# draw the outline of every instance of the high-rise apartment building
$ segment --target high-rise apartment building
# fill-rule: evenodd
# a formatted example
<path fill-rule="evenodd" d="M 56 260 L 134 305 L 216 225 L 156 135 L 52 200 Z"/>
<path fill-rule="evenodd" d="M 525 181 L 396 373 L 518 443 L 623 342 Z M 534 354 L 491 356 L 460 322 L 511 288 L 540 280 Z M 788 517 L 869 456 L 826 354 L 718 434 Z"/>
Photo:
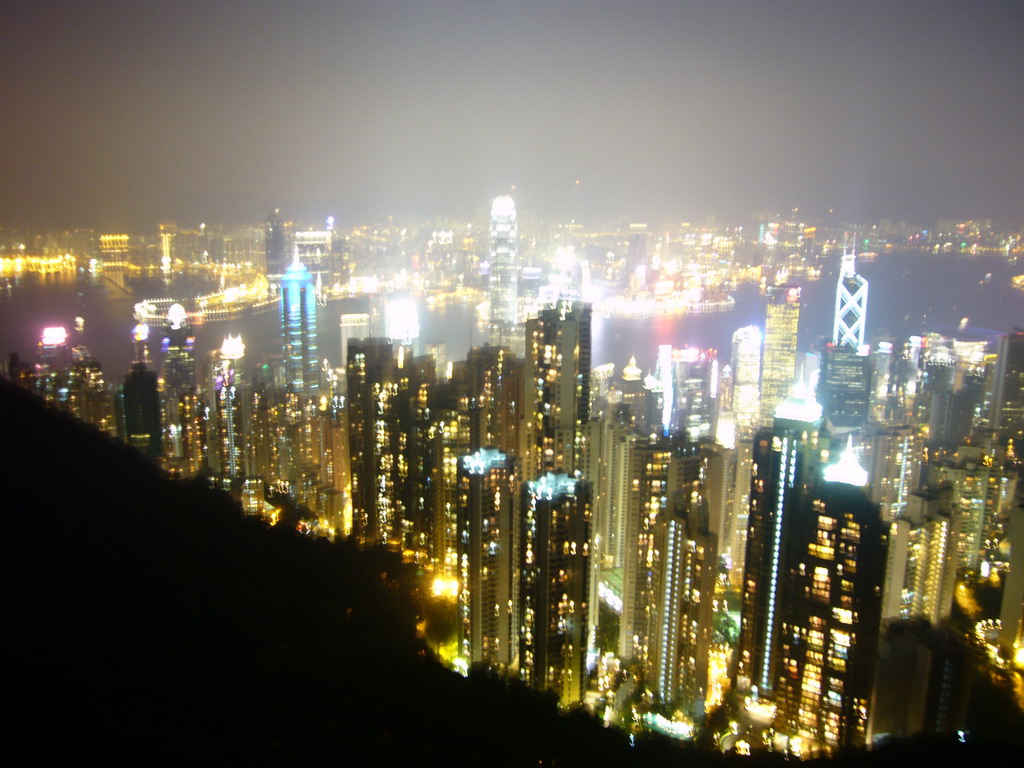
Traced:
<path fill-rule="evenodd" d="M 589 624 L 590 530 L 591 517 L 589 484 L 569 475 L 547 473 L 522 485 L 519 557 L 521 580 L 519 587 L 519 662 L 520 678 L 530 686 L 555 691 L 564 706 L 582 701 L 586 680 L 586 662 Z"/>
<path fill-rule="evenodd" d="M 890 524 L 885 582 L 883 590 L 882 619 L 925 618 L 935 627 L 951 615 L 957 565 L 955 525 L 953 509 L 953 487 L 946 485 L 927 489 L 910 495 L 901 516 Z"/>
<path fill-rule="evenodd" d="M 923 443 L 918 430 L 910 425 L 898 425 L 872 428 L 868 436 L 870 451 L 870 472 L 872 501 L 880 505 L 883 520 L 887 522 L 903 517 L 910 495 L 919 488 L 923 450 Z"/>
<path fill-rule="evenodd" d="M 518 647 L 518 575 L 517 538 L 519 530 L 519 481 L 514 459 L 495 449 L 484 449 L 460 458 L 458 472 L 458 502 L 457 523 L 459 638 L 460 653 L 471 664 L 482 663 L 497 669 L 507 669 L 516 662 Z"/>
<path fill-rule="evenodd" d="M 796 286 L 776 286 L 768 289 L 768 298 L 764 338 L 763 363 L 761 373 L 760 420 L 763 425 L 771 425 L 776 408 L 786 400 L 792 391 L 796 372 L 796 353 L 800 311 L 801 289 Z"/>
<path fill-rule="evenodd" d="M 527 439 L 524 472 L 525 479 L 535 479 L 549 472 L 571 474 L 582 467 L 581 454 L 585 450 L 583 425 L 590 419 L 591 335 L 591 306 L 583 303 L 561 300 L 556 307 L 543 310 L 526 324 L 527 348 L 525 363 L 525 412 Z"/>

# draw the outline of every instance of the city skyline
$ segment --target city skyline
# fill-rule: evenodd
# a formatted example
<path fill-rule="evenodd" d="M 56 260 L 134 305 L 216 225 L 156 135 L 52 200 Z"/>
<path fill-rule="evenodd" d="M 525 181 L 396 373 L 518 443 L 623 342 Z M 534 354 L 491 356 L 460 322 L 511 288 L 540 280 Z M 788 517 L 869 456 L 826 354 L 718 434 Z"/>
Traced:
<path fill-rule="evenodd" d="M 473 215 L 496 195 L 512 191 L 523 210 L 545 210 L 558 217 L 743 215 L 745 211 L 799 207 L 813 217 L 833 209 L 849 221 L 882 215 L 927 221 L 954 215 L 1021 221 L 1020 83 L 1024 68 L 1018 45 L 1024 14 L 1015 2 L 988 3 L 983 14 L 964 2 L 939 2 L 912 8 L 888 4 L 651 2 L 628 8 L 608 3 L 523 4 L 483 7 L 459 0 L 428 4 L 387 3 L 213 4 L 200 9 L 171 4 L 23 4 L 0 11 L 6 34 L 0 64 L 10 75 L 1 83 L 5 225 L 132 229 L 163 219 L 249 221 L 279 206 L 308 221 L 336 215 L 340 226 L 397 215 Z"/>

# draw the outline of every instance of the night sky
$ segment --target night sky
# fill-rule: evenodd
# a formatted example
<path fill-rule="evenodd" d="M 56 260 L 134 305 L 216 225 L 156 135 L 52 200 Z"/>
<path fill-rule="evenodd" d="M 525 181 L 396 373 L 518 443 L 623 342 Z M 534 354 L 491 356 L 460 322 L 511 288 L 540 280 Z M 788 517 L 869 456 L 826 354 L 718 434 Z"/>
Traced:
<path fill-rule="evenodd" d="M 65 2 L 9 0 L 0 4 L 0 225 L 152 229 L 157 221 L 259 222 L 277 205 L 291 218 L 318 220 L 332 213 L 343 227 L 401 214 L 471 216 L 513 185 L 519 206 L 549 216 L 646 218 L 718 216 L 746 220 L 754 210 L 799 207 L 812 217 L 833 206 L 846 221 L 884 216 L 930 224 L 938 217 L 990 217 L 1013 224 L 1024 220 L 1024 2 L 728 1 L 713 2 L 475 1 L 361 2 Z"/>

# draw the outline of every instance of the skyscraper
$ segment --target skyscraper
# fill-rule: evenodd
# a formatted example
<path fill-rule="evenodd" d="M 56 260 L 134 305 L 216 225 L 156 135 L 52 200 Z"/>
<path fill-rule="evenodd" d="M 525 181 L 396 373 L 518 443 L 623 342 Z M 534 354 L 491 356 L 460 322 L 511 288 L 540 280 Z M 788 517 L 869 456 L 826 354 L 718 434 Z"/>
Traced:
<path fill-rule="evenodd" d="M 175 303 L 168 310 L 167 319 L 168 325 L 165 338 L 166 349 L 164 359 L 164 393 L 178 395 L 195 388 L 195 361 L 193 347 L 195 339 L 191 336 L 191 330 L 187 323 L 187 313 L 181 304 Z"/>
<path fill-rule="evenodd" d="M 775 733 L 789 738 L 790 749 L 798 754 L 864 744 L 881 607 L 881 592 L 885 563 L 884 525 L 865 491 L 868 476 L 850 450 L 822 472 L 823 446 L 818 442 L 819 404 L 795 399 L 778 408 L 773 428 L 760 430 L 755 438 L 747 555 L 738 655 L 737 686 L 776 703 Z"/>
<path fill-rule="evenodd" d="M 737 686 L 740 690 L 756 688 L 760 694 L 770 696 L 775 688 L 779 656 L 780 630 L 780 591 L 785 575 L 784 551 L 786 526 L 801 504 L 802 486 L 816 478 L 820 462 L 818 428 L 821 412 L 819 404 L 806 401 L 789 401 L 779 407 L 773 426 L 762 428 L 755 437 L 753 452 L 754 472 L 751 483 L 740 633 L 737 651 Z"/>
<path fill-rule="evenodd" d="M 548 472 L 572 473 L 581 468 L 581 454 L 584 449 L 583 425 L 590 419 L 591 328 L 591 306 L 562 299 L 556 307 L 541 311 L 538 317 L 527 322 L 526 387 L 525 397 L 527 440 L 525 479 L 535 479 Z"/>
<path fill-rule="evenodd" d="M 162 451 L 162 432 L 159 396 L 156 373 L 147 369 L 145 363 L 137 362 L 132 365 L 131 372 L 126 379 L 118 394 L 119 416 L 119 431 L 126 442 L 152 458 L 158 457 Z"/>
<path fill-rule="evenodd" d="M 288 391 L 297 395 L 315 396 L 319 388 L 319 360 L 317 356 L 317 302 L 312 276 L 308 269 L 296 258 L 286 271 L 281 281 L 280 312 L 285 371 Z"/>
<path fill-rule="evenodd" d="M 796 352 L 800 310 L 801 289 L 796 286 L 776 286 L 768 289 L 768 298 L 765 329 L 763 362 L 761 374 L 761 385 L 760 420 L 762 425 L 770 425 L 777 407 L 787 399 L 792 390 L 796 371 Z"/>
<path fill-rule="evenodd" d="M 288 262 L 287 241 L 283 223 L 280 217 L 280 209 L 274 209 L 267 218 L 266 222 L 264 242 L 265 248 L 265 268 L 267 276 L 272 279 L 277 278 L 284 274 Z"/>
<path fill-rule="evenodd" d="M 1000 337 L 998 341 L 994 391 L 992 401 L 993 427 L 1007 437 L 1018 441 L 1024 438 L 1024 331 L 1017 331 Z"/>
<path fill-rule="evenodd" d="M 459 631 L 460 653 L 471 663 L 484 663 L 496 668 L 507 668 L 516 660 L 518 624 L 515 613 L 518 606 L 517 554 L 516 550 L 519 519 L 518 475 L 515 470 L 515 460 L 496 449 L 485 449 L 460 458 L 458 473 L 458 526 L 457 545 L 459 568 Z"/>
<path fill-rule="evenodd" d="M 838 349 L 859 351 L 864 343 L 867 310 L 868 282 L 855 271 L 855 253 L 845 251 L 842 258 L 836 296 L 832 343 Z"/>
<path fill-rule="evenodd" d="M 564 706 L 581 701 L 585 688 L 588 633 L 590 559 L 589 548 L 591 515 L 589 485 L 568 475 L 548 473 L 523 485 L 519 546 L 521 582 L 519 588 L 520 618 L 520 678 L 531 686 L 556 692 Z"/>
<path fill-rule="evenodd" d="M 733 335 L 732 340 L 733 410 L 738 438 L 745 438 L 757 429 L 760 410 L 761 351 L 763 335 L 759 327 L 751 325 L 740 328 Z"/>
<path fill-rule="evenodd" d="M 225 339 L 218 354 L 213 373 L 213 391 L 216 409 L 217 450 L 218 468 L 222 480 L 227 484 L 245 474 L 243 430 L 243 396 L 241 391 L 242 375 L 240 362 L 245 350 L 241 337 L 228 335 Z"/>
<path fill-rule="evenodd" d="M 490 321 L 489 336 L 491 345 L 511 348 L 516 354 L 523 354 L 523 345 L 519 320 L 518 299 L 518 272 L 516 211 L 513 199 L 508 196 L 499 196 L 493 201 L 491 215 L 490 288 Z"/>
<path fill-rule="evenodd" d="M 844 251 L 837 287 L 832 342 L 823 350 L 821 375 L 819 381 L 819 398 L 826 417 L 834 427 L 857 428 L 866 424 L 869 398 L 870 374 L 864 341 L 867 310 L 868 282 L 855 272 L 854 253 Z"/>
<path fill-rule="evenodd" d="M 881 613 L 881 590 L 885 566 L 884 525 L 864 489 L 868 476 L 848 450 L 837 463 L 825 468 L 823 481 L 811 485 L 788 521 L 783 521 L 783 535 L 787 542 L 783 556 L 783 581 L 777 595 L 780 619 L 775 668 L 776 731 L 789 735 L 791 749 L 798 754 L 848 747 L 865 746 Z"/>

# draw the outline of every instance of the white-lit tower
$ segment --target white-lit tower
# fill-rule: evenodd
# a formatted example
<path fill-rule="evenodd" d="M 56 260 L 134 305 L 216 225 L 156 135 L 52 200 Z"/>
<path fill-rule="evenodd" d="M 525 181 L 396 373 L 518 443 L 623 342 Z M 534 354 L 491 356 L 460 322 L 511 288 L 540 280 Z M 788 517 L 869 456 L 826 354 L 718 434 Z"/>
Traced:
<path fill-rule="evenodd" d="M 737 437 L 748 437 L 757 429 L 760 406 L 761 352 L 763 337 L 762 330 L 757 326 L 751 325 L 740 328 L 734 332 L 732 339 L 733 405 Z"/>
<path fill-rule="evenodd" d="M 489 340 L 492 345 L 510 348 L 518 355 L 524 354 L 524 343 L 519 322 L 518 295 L 517 221 L 514 200 L 508 196 L 499 196 L 492 202 L 491 217 L 490 285 L 489 290 L 490 310 Z"/>
<path fill-rule="evenodd" d="M 216 409 L 217 453 L 220 476 L 226 484 L 244 474 L 244 459 L 242 426 L 241 363 L 245 350 L 241 337 L 228 335 L 225 339 L 219 352 L 213 375 L 213 386 Z"/>
<path fill-rule="evenodd" d="M 837 288 L 832 342 L 836 349 L 847 349 L 858 352 L 864 343 L 868 293 L 868 281 L 855 272 L 855 253 L 844 251 Z"/>

